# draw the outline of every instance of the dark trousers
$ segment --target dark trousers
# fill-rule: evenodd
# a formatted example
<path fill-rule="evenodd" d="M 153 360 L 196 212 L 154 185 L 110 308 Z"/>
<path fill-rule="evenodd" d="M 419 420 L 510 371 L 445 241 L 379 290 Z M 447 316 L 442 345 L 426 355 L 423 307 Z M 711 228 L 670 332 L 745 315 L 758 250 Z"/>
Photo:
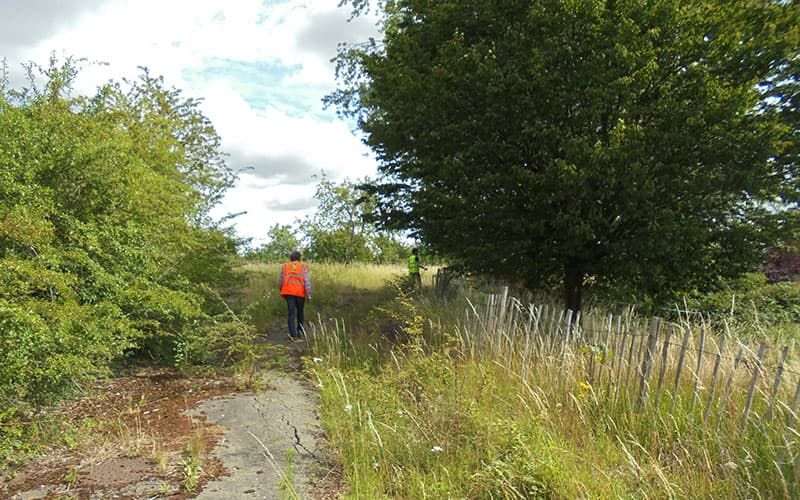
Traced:
<path fill-rule="evenodd" d="M 288 326 L 291 337 L 296 338 L 300 336 L 304 331 L 304 308 L 305 298 L 294 296 L 285 296 L 288 308 Z"/>

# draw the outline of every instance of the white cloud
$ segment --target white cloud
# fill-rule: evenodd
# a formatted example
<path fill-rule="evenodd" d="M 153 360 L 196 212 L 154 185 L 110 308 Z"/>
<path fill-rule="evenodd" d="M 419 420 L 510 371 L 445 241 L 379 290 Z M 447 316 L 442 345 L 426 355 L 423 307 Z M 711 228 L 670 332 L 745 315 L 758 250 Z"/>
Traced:
<path fill-rule="evenodd" d="M 320 99 L 335 88 L 332 59 L 338 41 L 358 41 L 378 34 L 373 19 L 357 19 L 348 24 L 348 11 L 337 9 L 338 0 L 311 0 L 282 2 L 198 0 L 84 0 L 69 2 L 50 0 L 3 0 L 0 17 L 0 46 L 12 65 L 29 60 L 45 63 L 51 52 L 110 63 L 106 66 L 95 65 L 84 68 L 76 85 L 77 92 L 88 93 L 107 79 L 135 78 L 141 65 L 149 68 L 152 74 L 164 75 L 168 84 L 183 89 L 186 95 L 204 98 L 203 109 L 216 126 L 234 169 L 252 166 L 215 212 L 219 217 L 227 213 L 249 212 L 235 220 L 236 229 L 244 236 L 262 237 L 272 223 L 291 223 L 295 216 L 305 216 L 315 187 L 312 176 L 322 170 L 334 180 L 375 175 L 375 162 L 347 125 L 322 110 Z"/>
<path fill-rule="evenodd" d="M 231 190 L 214 213 L 219 216 L 229 213 L 248 212 L 236 220 L 237 228 L 242 234 L 259 239 L 273 223 L 287 224 L 310 213 L 308 201 L 313 197 L 317 175 L 323 170 L 331 179 L 358 178 L 375 174 L 375 164 L 367 149 L 342 121 L 321 121 L 310 115 L 294 117 L 273 107 L 260 111 L 252 109 L 225 81 L 212 81 L 201 93 L 208 97 L 203 105 L 205 112 L 213 121 L 226 149 L 231 152 L 230 164 L 235 170 L 253 167 L 253 170 L 242 170 L 241 179 L 236 188 Z"/>

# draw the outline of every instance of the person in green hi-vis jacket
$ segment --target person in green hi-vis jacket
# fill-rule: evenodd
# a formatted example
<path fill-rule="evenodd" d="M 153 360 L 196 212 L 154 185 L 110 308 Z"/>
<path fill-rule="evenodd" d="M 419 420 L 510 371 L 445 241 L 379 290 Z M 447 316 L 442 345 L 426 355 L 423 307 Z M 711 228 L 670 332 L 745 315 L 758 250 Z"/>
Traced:
<path fill-rule="evenodd" d="M 416 247 L 412 249 L 411 254 L 408 259 L 408 263 L 409 275 L 411 279 L 412 284 L 416 287 L 417 286 L 421 287 L 422 283 L 421 280 L 420 269 L 428 270 L 427 268 L 421 265 L 418 254 L 418 250 Z"/>

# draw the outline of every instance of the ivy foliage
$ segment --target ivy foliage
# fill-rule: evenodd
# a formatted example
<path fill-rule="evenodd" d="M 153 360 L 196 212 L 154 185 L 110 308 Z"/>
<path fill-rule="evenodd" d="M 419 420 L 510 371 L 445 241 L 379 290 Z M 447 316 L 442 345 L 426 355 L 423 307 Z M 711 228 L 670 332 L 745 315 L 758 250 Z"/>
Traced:
<path fill-rule="evenodd" d="M 52 60 L 46 68 L 31 64 L 29 87 L 12 89 L 5 80 L 0 88 L 0 359 L 0 424 L 16 410 L 53 402 L 90 377 L 106 373 L 115 362 L 143 355 L 165 362 L 195 362 L 189 356 L 211 328 L 245 328 L 231 319 L 217 295 L 232 283 L 231 263 L 238 244 L 228 232 L 211 223 L 206 213 L 234 179 L 221 154 L 219 137 L 194 101 L 143 70 L 137 81 L 110 82 L 88 97 L 71 97 L 71 85 L 78 73 L 77 62 Z M 210 350 L 203 349 L 204 361 Z"/>

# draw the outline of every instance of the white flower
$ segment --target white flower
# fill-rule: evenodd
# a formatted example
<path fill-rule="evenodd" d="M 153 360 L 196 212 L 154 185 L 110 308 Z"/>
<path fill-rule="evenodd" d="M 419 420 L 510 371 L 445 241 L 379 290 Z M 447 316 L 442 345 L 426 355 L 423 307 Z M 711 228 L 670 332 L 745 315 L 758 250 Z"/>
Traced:
<path fill-rule="evenodd" d="M 433 446 L 430 451 L 434 453 L 439 453 L 443 451 L 443 448 L 437 445 L 438 446 Z"/>
<path fill-rule="evenodd" d="M 372 465 L 373 469 L 376 469 L 376 471 L 379 467 L 379 463 L 376 461 L 374 461 Z"/>
<path fill-rule="evenodd" d="M 349 413 L 350 412 L 352 411 L 352 405 L 348 403 L 344 407 L 344 411 Z"/>
<path fill-rule="evenodd" d="M 323 359 L 318 357 L 314 357 L 313 359 L 312 357 L 312 361 L 317 364 L 322 362 L 323 360 Z"/>

